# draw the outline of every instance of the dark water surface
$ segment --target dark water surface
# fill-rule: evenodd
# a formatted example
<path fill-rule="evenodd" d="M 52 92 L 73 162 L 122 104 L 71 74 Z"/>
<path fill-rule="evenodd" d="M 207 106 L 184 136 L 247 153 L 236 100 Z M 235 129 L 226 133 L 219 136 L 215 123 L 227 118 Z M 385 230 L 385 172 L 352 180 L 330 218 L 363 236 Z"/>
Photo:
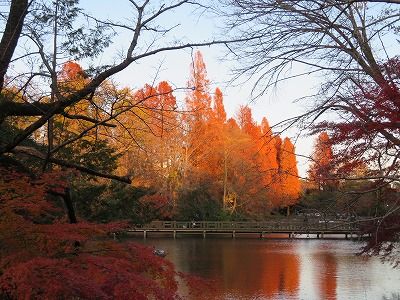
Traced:
<path fill-rule="evenodd" d="M 280 239 L 263 239 L 197 238 L 185 237 L 176 239 L 160 238 L 137 239 L 137 241 L 164 249 L 168 252 L 167 258 L 174 263 L 178 271 L 188 272 L 215 281 L 218 289 L 211 294 L 203 297 L 207 299 L 302 299 L 306 300 L 321 299 L 363 299 L 374 300 L 378 299 L 393 300 L 400 300 L 400 269 L 393 269 L 390 265 L 382 264 L 378 259 L 355 256 L 361 244 L 355 242 L 342 240 Z"/>

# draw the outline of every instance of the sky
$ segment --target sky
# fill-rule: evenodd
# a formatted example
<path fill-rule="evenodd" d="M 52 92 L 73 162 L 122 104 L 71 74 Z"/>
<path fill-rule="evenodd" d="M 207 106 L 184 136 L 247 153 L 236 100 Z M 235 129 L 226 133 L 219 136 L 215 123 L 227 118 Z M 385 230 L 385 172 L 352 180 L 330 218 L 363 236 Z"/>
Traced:
<path fill-rule="evenodd" d="M 314 77 L 307 77 L 299 78 L 285 82 L 256 100 L 251 98 L 251 89 L 254 82 L 253 78 L 243 83 L 248 78 L 242 78 L 239 82 L 229 83 L 233 76 L 232 71 L 236 62 L 225 60 L 226 48 L 219 46 L 213 46 L 194 49 L 189 49 L 159 54 L 139 61 L 112 78 L 122 86 L 127 86 L 133 89 L 140 88 L 145 84 L 156 83 L 163 80 L 168 80 L 173 87 L 186 87 L 189 76 L 193 52 L 197 50 L 201 50 L 207 69 L 208 77 L 211 83 L 211 92 L 219 86 L 224 95 L 224 104 L 228 117 L 234 117 L 240 105 L 249 105 L 252 110 L 254 119 L 259 123 L 263 117 L 267 118 L 271 126 L 291 117 L 301 114 L 305 111 L 305 104 L 294 101 L 300 97 L 312 94 L 314 88 L 318 88 L 318 79 Z M 196 10 L 193 14 L 192 8 L 183 7 L 172 14 L 168 14 L 160 20 L 163 26 L 171 27 L 177 25 L 164 39 L 188 42 L 203 41 L 223 37 L 220 20 Z M 129 23 L 133 10 L 126 0 L 84 0 L 80 2 L 85 9 L 98 17 L 109 18 L 122 22 Z M 298 128 L 291 128 L 280 135 L 284 137 L 289 136 L 296 145 L 296 153 L 307 156 L 312 152 L 314 138 L 305 136 L 298 138 Z M 116 58 L 116 54 L 127 48 L 128 35 L 122 33 L 116 38 L 114 43 L 107 52 L 98 58 L 98 62 L 104 64 Z M 300 176 L 306 176 L 309 161 L 298 155 L 298 166 Z M 175 96 L 182 102 L 186 91 L 176 91 Z M 144 36 L 142 46 L 145 47 L 151 36 Z"/>

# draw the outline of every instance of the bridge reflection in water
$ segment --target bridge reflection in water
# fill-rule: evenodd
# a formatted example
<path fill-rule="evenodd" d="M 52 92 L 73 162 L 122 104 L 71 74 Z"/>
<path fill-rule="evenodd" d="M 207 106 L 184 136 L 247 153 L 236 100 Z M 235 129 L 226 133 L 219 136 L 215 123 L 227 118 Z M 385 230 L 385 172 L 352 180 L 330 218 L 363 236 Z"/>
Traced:
<path fill-rule="evenodd" d="M 128 234 L 140 233 L 145 238 L 154 233 L 166 235 L 176 238 L 179 235 L 195 234 L 202 235 L 204 239 L 209 234 L 218 235 L 226 235 L 228 234 L 234 238 L 243 235 L 256 234 L 261 238 L 271 234 L 285 234 L 289 238 L 294 238 L 300 235 L 310 235 L 311 237 L 322 238 L 334 235 L 339 235 L 345 238 L 361 238 L 369 235 L 361 232 L 358 222 L 348 222 L 341 220 L 305 220 L 281 220 L 277 221 L 247 222 L 226 222 L 204 221 L 183 221 L 154 221 L 145 225 L 139 225 L 128 230 Z"/>

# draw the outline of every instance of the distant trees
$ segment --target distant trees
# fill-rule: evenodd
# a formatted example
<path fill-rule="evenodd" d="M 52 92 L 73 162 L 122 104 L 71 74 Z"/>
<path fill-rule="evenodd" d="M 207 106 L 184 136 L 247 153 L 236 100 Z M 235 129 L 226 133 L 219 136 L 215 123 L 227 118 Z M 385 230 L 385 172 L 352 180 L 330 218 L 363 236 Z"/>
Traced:
<path fill-rule="evenodd" d="M 147 97 L 141 110 L 141 120 L 146 121 L 148 128 L 142 127 L 140 135 L 135 134 L 137 145 L 130 143 L 130 136 L 125 137 L 125 144 L 132 144 L 123 154 L 120 163 L 120 175 L 131 174 L 135 187 L 145 186 L 165 196 L 169 201 L 173 210 L 172 214 L 178 213 L 178 217 L 191 219 L 236 217 L 247 218 L 262 218 L 269 215 L 273 209 L 290 206 L 298 201 L 300 192 L 294 148 L 289 139 L 286 138 L 282 149 L 277 144 L 278 137 L 272 131 L 265 117 L 259 126 L 253 119 L 250 107 L 246 106 L 240 107 L 237 115 L 238 123 L 233 119 L 226 120 L 223 92 L 217 87 L 212 95 L 210 90 L 206 67 L 200 52 L 196 52 L 190 70 L 185 106 L 180 109 L 174 109 L 175 103 L 173 91 L 167 95 L 162 95 L 160 89 L 149 86 L 135 93 L 135 97 Z M 170 107 L 164 106 L 164 123 L 157 116 L 163 109 L 153 110 L 155 104 L 171 102 Z M 127 128 L 134 116 L 123 119 L 119 119 Z M 158 159 L 161 153 L 164 163 Z M 162 84 L 167 90 L 167 83 Z M 161 100 L 166 97 L 170 100 Z M 164 127 L 164 132 L 159 130 Z"/>
<path fill-rule="evenodd" d="M 298 175 L 297 165 L 294 146 L 291 142 L 289 138 L 285 138 L 279 149 L 279 180 L 280 186 L 278 195 L 280 196 L 282 204 L 280 205 L 288 207 L 288 216 L 289 214 L 289 206 L 295 204 L 299 199 L 301 191 L 300 188 L 300 183 Z"/>
<path fill-rule="evenodd" d="M 130 216 L 136 220 L 141 214 L 138 205 L 150 205 L 148 216 L 172 218 L 176 214 L 197 219 L 203 216 L 226 218 L 264 218 L 274 209 L 285 207 L 295 204 L 299 198 L 299 185 L 294 148 L 289 139 L 285 139 L 281 146 L 280 137 L 273 133 L 265 117 L 259 126 L 253 119 L 251 109 L 247 106 L 240 107 L 237 116 L 239 124 L 233 119 L 227 120 L 222 91 L 217 87 L 212 95 L 208 86 L 206 68 L 200 52 L 196 52 L 188 84 L 195 84 L 202 89 L 189 86 L 184 107 L 179 108 L 173 90 L 167 81 L 162 81 L 154 86 L 147 85 L 136 91 L 119 87 L 106 80 L 92 99 L 69 107 L 68 113 L 95 118 L 104 115 L 108 108 L 113 116 L 105 125 L 93 130 L 94 123 L 85 119 L 72 119 L 61 116 L 53 119 L 55 157 L 66 158 L 77 163 L 81 162 L 105 172 L 115 172 L 117 178 L 130 178 L 137 191 L 124 190 L 133 200 L 118 204 L 118 198 L 107 204 L 111 192 L 119 194 L 114 187 L 107 188 L 102 181 L 97 189 L 92 189 L 86 184 L 78 183 L 73 186 L 86 195 L 87 191 L 93 191 L 91 203 L 78 196 L 79 201 L 84 201 L 79 206 L 91 218 L 104 219 L 104 209 L 119 210 L 123 207 L 131 209 L 130 213 L 113 213 L 114 216 Z M 88 80 L 79 64 L 69 61 L 63 68 L 63 86 L 70 92 Z M 192 204 L 188 194 L 196 198 Z M 160 203 L 156 206 L 153 199 L 158 199 Z M 208 213 L 201 212 L 202 204 Z"/>
<path fill-rule="evenodd" d="M 210 150 L 214 147 L 214 142 L 217 135 L 213 133 L 211 121 L 212 115 L 212 98 L 210 94 L 209 79 L 208 81 L 207 72 L 203 58 L 200 52 L 196 52 L 194 56 L 193 62 L 190 67 L 190 75 L 188 83 L 189 90 L 185 98 L 185 107 L 187 112 L 183 117 L 183 125 L 186 131 L 184 145 L 185 156 L 184 163 L 185 171 L 184 169 L 183 179 L 187 184 L 196 183 L 205 172 L 212 172 L 211 168 L 215 167 L 210 160 Z"/>
<path fill-rule="evenodd" d="M 308 172 L 309 178 L 315 185 L 318 190 L 327 190 L 334 187 L 334 176 L 335 176 L 333 152 L 330 138 L 326 132 L 321 132 L 318 136 L 314 146 L 314 150 L 312 156 L 312 162 Z"/>

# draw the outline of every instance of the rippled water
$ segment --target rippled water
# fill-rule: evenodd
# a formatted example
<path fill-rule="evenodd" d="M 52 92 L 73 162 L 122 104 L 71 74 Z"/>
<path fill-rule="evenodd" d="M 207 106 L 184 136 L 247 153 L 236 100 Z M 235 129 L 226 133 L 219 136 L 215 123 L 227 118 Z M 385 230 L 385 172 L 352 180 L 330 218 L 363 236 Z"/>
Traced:
<path fill-rule="evenodd" d="M 216 281 L 217 290 L 202 297 L 206 299 L 302 299 L 306 300 L 319 299 L 371 299 L 400 300 L 400 269 L 394 269 L 390 266 L 382 263 L 376 258 L 369 259 L 355 255 L 361 244 L 343 240 L 324 240 L 296 239 L 292 240 L 266 239 L 192 238 L 187 237 L 174 240 L 169 238 L 140 240 L 146 244 L 167 250 L 167 259 L 171 260 L 179 271 L 187 272 Z"/>

